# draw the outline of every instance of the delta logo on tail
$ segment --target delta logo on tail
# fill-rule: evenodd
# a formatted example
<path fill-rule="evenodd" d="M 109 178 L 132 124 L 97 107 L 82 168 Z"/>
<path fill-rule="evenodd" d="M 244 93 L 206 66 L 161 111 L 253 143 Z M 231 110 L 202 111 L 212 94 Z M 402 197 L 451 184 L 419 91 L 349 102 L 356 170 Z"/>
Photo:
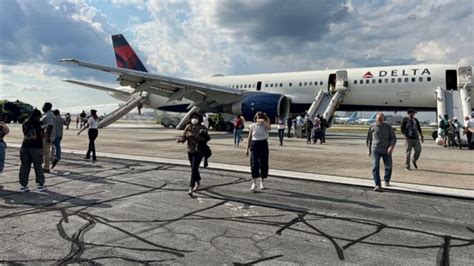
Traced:
<path fill-rule="evenodd" d="M 138 57 L 131 47 L 122 35 L 118 34 L 119 35 L 113 35 L 112 38 L 115 53 L 116 57 L 117 66 L 121 68 L 125 68 L 144 72 L 148 72 L 147 71 L 143 64 Z"/>
<path fill-rule="evenodd" d="M 363 78 L 373 78 L 373 74 L 369 71 L 367 72 L 363 75 Z"/>

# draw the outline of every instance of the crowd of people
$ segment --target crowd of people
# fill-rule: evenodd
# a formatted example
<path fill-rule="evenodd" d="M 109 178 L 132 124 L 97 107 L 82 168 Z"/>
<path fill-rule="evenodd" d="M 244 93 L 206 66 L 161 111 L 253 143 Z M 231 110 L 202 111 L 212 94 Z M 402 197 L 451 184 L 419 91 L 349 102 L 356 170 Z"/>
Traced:
<path fill-rule="evenodd" d="M 23 140 L 20 151 L 21 164 L 19 173 L 20 191 L 24 192 L 29 191 L 28 184 L 30 170 L 32 165 L 35 172 L 38 191 L 46 190 L 44 173 L 49 173 L 58 163 L 61 159 L 61 143 L 63 136 L 63 128 L 69 129 L 71 118 L 69 113 L 62 117 L 59 110 L 52 110 L 52 104 L 47 102 L 43 105 L 42 112 L 35 108 L 30 117 L 22 124 Z M 376 122 L 369 126 L 366 141 L 369 156 L 372 162 L 372 172 L 375 185 L 374 191 L 382 191 L 380 172 L 380 161 L 383 160 L 385 172 L 384 176 L 385 186 L 390 186 L 393 165 L 392 156 L 397 140 L 393 126 L 384 121 L 385 117 L 383 113 L 377 113 Z M 250 157 L 250 164 L 252 181 L 250 191 L 265 189 L 264 180 L 268 177 L 269 167 L 269 144 L 268 140 L 271 129 L 270 119 L 265 113 L 257 112 L 252 123 L 248 128 L 246 155 Z M 177 143 L 187 143 L 188 158 L 191 168 L 191 175 L 188 193 L 191 197 L 195 191 L 199 189 L 201 177 L 198 169 L 204 160 L 204 167 L 208 167 L 208 159 L 213 154 L 208 144 L 211 138 L 208 133 L 209 122 L 208 117 L 195 113 L 184 130 L 182 136 L 177 139 Z M 279 145 L 284 146 L 285 129 L 288 129 L 287 137 L 306 138 L 306 143 L 326 143 L 325 135 L 330 123 L 318 113 L 315 119 L 300 115 L 288 119 L 282 116 L 277 116 L 274 120 L 277 125 Z M 405 169 L 410 171 L 412 166 L 417 169 L 417 163 L 420 157 L 424 140 L 422 129 L 413 109 L 408 109 L 406 117 L 402 120 L 400 130 L 405 140 Z M 461 149 L 461 134 L 466 135 L 469 149 L 473 149 L 472 136 L 474 132 L 474 113 L 469 117 L 465 117 L 464 124 L 460 123 L 456 117 L 450 118 L 446 114 L 440 122 L 438 131 L 439 140 L 444 147 L 451 148 L 456 146 Z M 96 162 L 97 158 L 95 144 L 99 131 L 99 118 L 96 110 L 91 109 L 89 116 L 84 110 L 77 117 L 76 127 L 80 129 L 78 135 L 87 129 L 89 141 L 88 148 L 84 159 Z M 9 133 L 9 128 L 0 118 L 0 175 L 4 169 L 5 151 L 6 145 L 3 138 Z M 242 134 L 245 127 L 245 121 L 241 116 L 237 116 L 233 122 L 234 128 L 234 146 L 239 147 L 243 140 Z M 294 135 L 290 134 L 293 128 Z"/>
<path fill-rule="evenodd" d="M 63 128 L 69 129 L 71 119 L 71 115 L 67 112 L 63 118 L 59 110 L 53 110 L 51 102 L 45 102 L 42 108 L 42 112 L 37 109 L 32 110 L 30 116 L 22 125 L 23 139 L 20 150 L 20 167 L 19 174 L 20 192 L 26 192 L 30 191 L 28 186 L 29 180 L 29 176 L 32 165 L 35 173 L 37 187 L 37 191 L 42 191 L 47 190 L 45 183 L 45 173 L 50 173 L 52 169 L 56 166 L 61 159 L 61 143 L 63 136 Z M 86 158 L 89 159 L 92 152 L 92 161 L 95 162 L 96 158 L 94 141 L 98 134 L 98 119 L 96 110 L 91 110 L 91 114 L 89 120 L 83 125 L 83 130 L 89 128 L 89 136 L 90 142 Z M 6 145 L 4 138 L 9 132 L 9 128 L 3 121 L 2 117 L 0 117 L 0 175 L 3 171 L 4 167 Z"/>

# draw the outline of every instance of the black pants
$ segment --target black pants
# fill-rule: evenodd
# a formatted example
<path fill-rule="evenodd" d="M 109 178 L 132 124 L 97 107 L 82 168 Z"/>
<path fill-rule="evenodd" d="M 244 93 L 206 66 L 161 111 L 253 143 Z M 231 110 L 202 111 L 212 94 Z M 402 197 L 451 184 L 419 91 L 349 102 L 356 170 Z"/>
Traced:
<path fill-rule="evenodd" d="M 322 128 L 322 143 L 325 143 L 326 141 L 325 137 L 326 135 L 326 128 Z"/>
<path fill-rule="evenodd" d="M 43 185 L 45 182 L 45 177 L 43 171 L 42 165 L 43 161 L 43 148 L 21 148 L 20 151 L 21 167 L 20 165 L 19 179 L 21 186 L 28 186 L 29 175 L 31 167 L 31 164 L 33 164 L 36 177 L 36 183 Z"/>
<path fill-rule="evenodd" d="M 201 179 L 199 171 L 199 167 L 203 157 L 199 152 L 191 153 L 188 152 L 188 157 L 190 162 L 191 168 L 191 175 L 190 186 L 192 189 L 195 185 L 197 181 L 198 183 Z"/>
<path fill-rule="evenodd" d="M 269 153 L 268 144 L 267 140 L 262 140 L 260 141 L 253 141 L 250 148 L 251 152 L 250 160 L 251 166 L 252 178 L 257 178 L 259 177 L 264 178 L 268 178 L 269 165 L 268 160 L 269 162 Z"/>
<path fill-rule="evenodd" d="M 90 158 L 91 152 L 92 154 L 92 159 L 95 160 L 96 160 L 96 156 L 95 141 L 98 136 L 98 129 L 90 129 L 88 130 L 89 144 L 86 156 L 86 158 Z"/>
<path fill-rule="evenodd" d="M 472 139 L 472 137 L 473 133 L 469 131 L 466 132 L 468 146 L 469 150 L 470 148 L 471 150 L 474 145 L 474 143 L 471 143 Z"/>
<path fill-rule="evenodd" d="M 288 132 L 287 137 L 290 138 L 291 138 L 291 127 L 293 126 L 289 125 L 288 126 Z"/>

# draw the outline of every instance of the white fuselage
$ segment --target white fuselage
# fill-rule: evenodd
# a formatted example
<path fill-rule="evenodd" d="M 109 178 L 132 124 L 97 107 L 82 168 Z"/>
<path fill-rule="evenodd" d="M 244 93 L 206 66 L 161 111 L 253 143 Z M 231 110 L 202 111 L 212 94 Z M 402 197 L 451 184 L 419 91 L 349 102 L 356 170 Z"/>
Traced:
<path fill-rule="evenodd" d="M 447 78 L 447 70 L 458 70 L 457 65 L 408 65 L 404 66 L 395 66 L 343 69 L 338 70 L 346 70 L 348 75 L 348 89 L 338 110 L 355 110 L 360 111 L 383 110 L 401 110 L 411 107 L 421 110 L 436 110 L 435 89 L 439 86 L 444 88 L 448 87 Z M 286 95 L 291 101 L 291 113 L 303 112 L 312 102 L 316 94 L 321 90 L 328 91 L 330 81 L 334 81 L 336 70 L 325 70 L 321 71 L 312 71 L 232 76 L 215 76 L 193 80 L 248 91 L 258 91 Z M 149 98 L 148 108 L 161 109 L 172 111 L 186 111 L 178 107 L 188 105 L 188 101 L 181 101 L 167 102 L 167 98 L 151 94 Z"/>

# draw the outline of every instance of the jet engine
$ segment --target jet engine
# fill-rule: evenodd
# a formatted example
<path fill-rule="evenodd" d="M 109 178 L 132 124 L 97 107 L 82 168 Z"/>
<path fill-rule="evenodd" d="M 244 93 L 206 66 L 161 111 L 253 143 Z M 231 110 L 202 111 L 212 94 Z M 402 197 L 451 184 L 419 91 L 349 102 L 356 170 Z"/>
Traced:
<path fill-rule="evenodd" d="M 235 115 L 242 115 L 246 121 L 252 121 L 254 117 L 257 112 L 262 112 L 266 113 L 273 122 L 276 116 L 281 116 L 288 117 L 290 108 L 290 101 L 286 96 L 279 94 L 256 92 L 247 92 L 243 94 L 243 95 L 241 100 L 224 107 L 224 112 Z"/>

